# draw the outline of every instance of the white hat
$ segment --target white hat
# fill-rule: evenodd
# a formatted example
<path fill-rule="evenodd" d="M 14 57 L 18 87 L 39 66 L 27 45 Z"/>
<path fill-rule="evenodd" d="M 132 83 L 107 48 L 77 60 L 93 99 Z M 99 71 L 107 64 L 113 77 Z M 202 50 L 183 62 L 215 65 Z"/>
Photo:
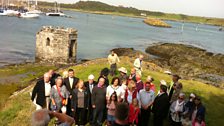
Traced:
<path fill-rule="evenodd" d="M 91 80 L 95 78 L 93 74 L 90 74 L 88 77 L 89 80 Z"/>
<path fill-rule="evenodd" d="M 126 68 L 122 67 L 117 70 L 119 71 L 127 74 L 127 72 Z"/>
<path fill-rule="evenodd" d="M 162 85 L 168 86 L 167 85 L 167 84 L 165 80 L 161 80 L 160 83 Z"/>
<path fill-rule="evenodd" d="M 184 97 L 185 95 L 185 94 L 181 92 L 180 94 L 179 92 L 179 97 Z"/>
<path fill-rule="evenodd" d="M 171 75 L 172 73 L 173 72 L 167 70 L 163 72 L 166 74 Z"/>
<path fill-rule="evenodd" d="M 190 96 L 191 97 L 195 98 L 196 97 L 195 94 L 191 93 Z"/>
<path fill-rule="evenodd" d="M 147 76 L 147 81 L 154 81 L 154 80 L 151 76 Z"/>

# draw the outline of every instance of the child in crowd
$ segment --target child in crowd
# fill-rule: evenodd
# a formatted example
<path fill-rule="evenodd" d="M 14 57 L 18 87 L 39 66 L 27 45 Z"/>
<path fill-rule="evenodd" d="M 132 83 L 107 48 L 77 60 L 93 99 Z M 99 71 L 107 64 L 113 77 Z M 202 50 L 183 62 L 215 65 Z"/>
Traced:
<path fill-rule="evenodd" d="M 107 115 L 107 126 L 111 126 L 113 124 L 115 120 L 115 112 L 117 101 L 118 101 L 116 92 L 114 92 L 111 96 L 108 102 L 107 107 L 108 110 Z"/>
<path fill-rule="evenodd" d="M 138 106 L 138 101 L 135 97 L 132 101 L 132 104 L 129 105 L 129 115 L 128 120 L 130 125 L 133 126 L 137 126 L 138 124 L 138 118 L 140 113 L 139 104 Z"/>

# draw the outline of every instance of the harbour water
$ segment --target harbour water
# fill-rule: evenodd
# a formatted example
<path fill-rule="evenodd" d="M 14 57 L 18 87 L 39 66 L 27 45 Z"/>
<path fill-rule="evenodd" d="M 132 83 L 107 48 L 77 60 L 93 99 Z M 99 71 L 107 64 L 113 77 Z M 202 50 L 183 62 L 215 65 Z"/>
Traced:
<path fill-rule="evenodd" d="M 118 16 L 104 15 L 100 15 L 77 12 L 69 11 L 65 11 L 65 14 L 72 16 L 72 18 L 56 17 L 50 17 L 42 15 L 37 19 L 25 19 L 13 17 L 0 16 L 0 66 L 16 63 L 20 63 L 26 61 L 34 61 L 35 53 L 35 36 L 42 26 L 48 25 L 55 26 L 72 27 L 78 30 L 78 59 L 90 59 L 102 57 L 106 57 L 111 49 L 119 47 L 132 47 L 139 50 L 143 50 L 148 46 L 154 43 L 163 42 L 178 43 L 182 43 L 199 47 L 215 53 L 220 53 L 224 54 L 224 31 L 218 31 L 219 27 L 215 26 L 206 25 L 191 23 L 184 23 L 183 33 L 182 30 L 182 22 L 167 21 L 167 23 L 171 24 L 173 28 L 160 28 L 149 26 L 143 23 L 143 19 L 139 18 L 124 17 Z M 198 27 L 196 31 L 197 25 Z"/>

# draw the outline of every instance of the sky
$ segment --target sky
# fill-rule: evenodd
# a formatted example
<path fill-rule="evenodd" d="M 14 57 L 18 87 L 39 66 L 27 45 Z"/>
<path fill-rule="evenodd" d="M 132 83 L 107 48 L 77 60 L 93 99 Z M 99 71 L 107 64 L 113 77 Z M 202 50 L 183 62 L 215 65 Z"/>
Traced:
<path fill-rule="evenodd" d="M 117 5 L 121 5 L 127 7 L 133 7 L 138 9 L 163 12 L 169 13 L 184 14 L 195 16 L 211 17 L 224 18 L 224 0 L 91 0 L 94 1 L 98 1 L 112 5 L 119 6 Z M 41 0 L 44 1 L 56 1 L 60 3 L 75 3 L 79 1 L 80 0 Z M 86 0 L 81 0 L 84 1 L 88 1 Z"/>

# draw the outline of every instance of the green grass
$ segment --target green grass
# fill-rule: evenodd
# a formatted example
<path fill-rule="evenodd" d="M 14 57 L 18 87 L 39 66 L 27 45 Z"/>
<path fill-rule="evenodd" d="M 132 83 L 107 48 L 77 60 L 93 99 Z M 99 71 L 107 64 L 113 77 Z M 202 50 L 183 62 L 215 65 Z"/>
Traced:
<path fill-rule="evenodd" d="M 31 80 L 35 79 L 41 76 L 45 72 L 46 72 L 50 69 L 54 69 L 57 67 L 51 66 L 44 66 L 36 64 L 26 64 L 24 65 L 18 65 L 5 67 L 0 69 L 0 81 L 2 78 L 13 77 L 4 83 L 1 83 L 0 86 L 1 86 L 0 91 L 0 111 L 3 106 L 4 106 L 5 102 L 12 93 L 18 90 L 20 90 L 29 85 Z M 9 80 L 13 78 L 15 78 L 15 80 L 11 80 L 11 81 Z M 20 76 L 21 75 L 23 76 Z"/>
<path fill-rule="evenodd" d="M 202 83 L 197 81 L 189 80 L 180 80 L 183 84 L 184 93 L 189 94 L 193 92 L 202 97 L 202 101 L 206 108 L 206 122 L 208 126 L 221 126 L 224 122 L 222 119 L 224 111 L 223 106 L 224 108 L 224 92 L 222 89 Z M 0 125 L 6 124 L 5 125 L 9 124 L 10 126 L 14 126 L 18 125 L 18 121 L 21 125 L 25 126 L 30 124 L 30 117 L 35 108 L 32 104 L 30 100 L 29 92 L 33 90 L 30 88 L 25 92 L 8 100 L 5 107 L 4 108 L 0 113 Z M 106 59 L 99 59 L 91 62 L 89 62 L 75 66 L 69 67 L 74 69 L 77 77 L 86 81 L 89 74 L 94 74 L 97 80 L 97 78 L 99 75 L 101 69 L 105 67 L 109 67 L 109 64 L 108 64 Z M 170 76 L 157 71 L 154 71 L 145 69 L 143 72 L 143 76 L 142 80 L 144 81 L 145 80 L 147 75 L 151 75 L 155 79 L 154 83 L 156 84 L 157 90 L 158 92 L 158 89 L 159 81 L 163 79 L 168 82 L 172 81 Z M 132 62 L 134 61 L 127 58 L 128 57 L 124 58 L 122 56 L 121 60 L 122 62 L 117 66 L 119 67 L 123 66 L 127 68 L 129 73 L 132 66 Z M 59 70 L 60 73 L 65 70 Z M 109 77 L 110 79 L 111 81 L 111 77 Z"/>

